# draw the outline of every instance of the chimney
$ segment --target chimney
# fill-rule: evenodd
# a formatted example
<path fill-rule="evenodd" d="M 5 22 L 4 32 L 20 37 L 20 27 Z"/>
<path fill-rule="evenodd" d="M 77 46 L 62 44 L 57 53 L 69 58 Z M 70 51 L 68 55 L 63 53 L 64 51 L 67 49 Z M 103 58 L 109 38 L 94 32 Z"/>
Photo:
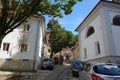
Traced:
<path fill-rule="evenodd" d="M 120 3 L 120 0 L 112 0 L 112 2 Z"/>

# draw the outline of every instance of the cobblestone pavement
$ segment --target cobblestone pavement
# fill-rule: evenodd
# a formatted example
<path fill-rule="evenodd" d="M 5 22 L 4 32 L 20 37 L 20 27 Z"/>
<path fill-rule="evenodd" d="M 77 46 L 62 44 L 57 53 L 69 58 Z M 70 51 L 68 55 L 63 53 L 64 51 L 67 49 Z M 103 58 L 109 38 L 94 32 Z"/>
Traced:
<path fill-rule="evenodd" d="M 23 72 L 19 73 L 21 72 L 16 72 L 4 71 L 0 71 L 0 80 L 43 80 L 45 76 L 46 76 L 52 72 L 54 71 L 46 70 L 40 70 L 36 72 Z"/>
<path fill-rule="evenodd" d="M 77 78 L 73 77 L 71 71 L 70 66 L 62 66 L 61 68 L 57 69 L 53 72 L 45 77 L 44 80 L 80 80 Z"/>
<path fill-rule="evenodd" d="M 55 69 L 53 71 L 49 70 L 40 70 L 36 72 L 21 72 L 23 73 L 17 72 L 12 72 L 8 71 L 10 72 L 6 71 L 0 71 L 0 80 L 80 80 L 76 78 L 73 78 L 71 75 L 71 74 L 70 70 L 68 66 L 57 65 L 56 67 L 55 65 Z"/>

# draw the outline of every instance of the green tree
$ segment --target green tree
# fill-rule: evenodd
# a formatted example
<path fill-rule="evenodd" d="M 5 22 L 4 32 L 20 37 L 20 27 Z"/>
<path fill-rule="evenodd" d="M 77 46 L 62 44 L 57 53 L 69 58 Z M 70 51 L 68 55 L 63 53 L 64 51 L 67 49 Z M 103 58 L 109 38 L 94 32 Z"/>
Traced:
<path fill-rule="evenodd" d="M 0 17 L 0 41 L 2 40 L 5 35 L 9 33 L 14 29 L 18 27 L 20 25 L 28 18 L 33 15 L 37 14 L 42 15 L 51 15 L 55 17 L 60 16 L 58 17 L 63 17 L 62 14 L 62 13 L 68 15 L 66 14 L 70 14 L 72 12 L 72 8 L 76 3 L 77 2 L 81 0 L 0 0 L 0 14 L 1 12 Z"/>
<path fill-rule="evenodd" d="M 61 49 L 63 46 L 63 44 L 60 44 L 63 42 L 63 38 L 66 37 L 62 35 L 65 35 L 65 32 L 63 28 L 60 28 L 62 27 L 58 24 L 56 24 L 51 30 L 50 38 L 50 42 L 51 46 L 50 44 L 51 50 L 52 53 L 56 53 L 60 51 L 61 51 Z M 59 46 L 58 47 L 58 45 L 59 45 Z"/>
<path fill-rule="evenodd" d="M 60 51 L 64 48 L 73 46 L 75 44 L 76 40 L 76 36 L 74 35 L 73 34 L 71 31 L 68 31 L 61 27 L 61 26 L 58 22 L 57 20 L 53 19 L 49 21 L 48 24 L 49 29 L 51 33 L 50 36 L 50 43 L 51 51 L 52 53 L 56 53 Z"/>
<path fill-rule="evenodd" d="M 75 44 L 77 40 L 76 41 L 76 36 L 70 31 L 66 31 L 66 36 L 64 41 L 64 45 L 65 43 L 66 47 L 70 47 L 74 45 Z"/>

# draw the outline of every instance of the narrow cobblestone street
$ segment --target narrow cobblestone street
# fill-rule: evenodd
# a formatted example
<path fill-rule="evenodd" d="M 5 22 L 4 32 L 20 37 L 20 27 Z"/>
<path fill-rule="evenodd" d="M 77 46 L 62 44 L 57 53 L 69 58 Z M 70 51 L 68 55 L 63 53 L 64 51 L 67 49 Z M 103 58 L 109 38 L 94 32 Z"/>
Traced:
<path fill-rule="evenodd" d="M 46 76 L 44 80 L 80 80 L 77 78 L 75 78 L 72 76 L 70 66 L 62 66 L 62 67 L 55 70 L 55 71 L 50 74 Z"/>

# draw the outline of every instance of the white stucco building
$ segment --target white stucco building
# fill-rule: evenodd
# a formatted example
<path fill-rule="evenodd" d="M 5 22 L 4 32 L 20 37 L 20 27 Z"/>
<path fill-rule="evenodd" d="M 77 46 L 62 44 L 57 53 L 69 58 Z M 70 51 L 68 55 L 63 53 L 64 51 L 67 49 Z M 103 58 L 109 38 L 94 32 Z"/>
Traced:
<path fill-rule="evenodd" d="M 45 20 L 43 16 L 33 16 L 27 20 L 28 21 L 22 24 L 22 25 L 15 29 L 13 31 L 6 35 L 2 41 L 0 53 L 0 69 L 7 70 L 37 70 L 41 60 L 41 57 L 44 51 L 43 52 L 44 46 L 45 29 Z"/>
<path fill-rule="evenodd" d="M 79 47 L 80 60 L 83 61 L 103 61 L 107 62 L 111 61 L 112 62 L 116 62 L 120 63 L 120 3 L 108 1 L 101 0 L 90 13 L 78 27 L 76 30 L 78 32 L 79 40 Z"/>

